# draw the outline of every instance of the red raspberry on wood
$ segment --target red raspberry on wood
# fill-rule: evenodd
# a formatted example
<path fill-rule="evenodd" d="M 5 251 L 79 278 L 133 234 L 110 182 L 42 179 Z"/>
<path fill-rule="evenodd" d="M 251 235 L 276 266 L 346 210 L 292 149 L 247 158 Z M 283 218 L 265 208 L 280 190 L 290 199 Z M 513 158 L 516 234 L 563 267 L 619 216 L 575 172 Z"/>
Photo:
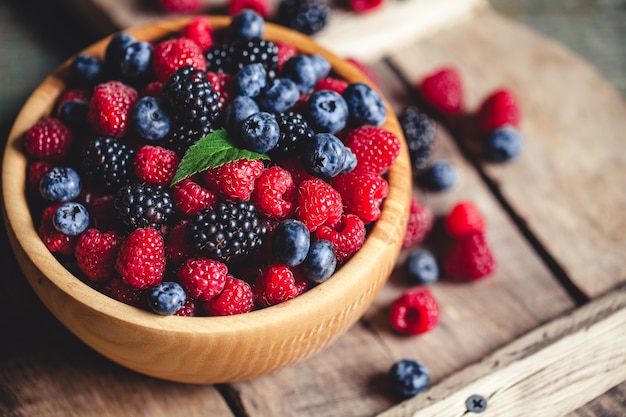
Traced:
<path fill-rule="evenodd" d="M 183 217 L 190 217 L 206 208 L 210 208 L 215 204 L 217 197 L 214 192 L 202 186 L 192 179 L 190 178 L 185 178 L 171 188 L 172 192 L 172 198 L 176 212 Z"/>
<path fill-rule="evenodd" d="M 476 206 L 472 201 L 459 201 L 449 212 L 445 219 L 445 226 L 450 235 L 456 238 L 461 238 L 466 235 L 478 232 L 481 233 L 485 231 L 485 224 L 482 215 Z"/>
<path fill-rule="evenodd" d="M 216 168 L 212 168 L 205 171 L 203 175 L 204 183 L 211 189 L 216 191 L 225 198 L 232 201 L 239 200 L 249 201 L 257 179 L 264 172 L 264 163 L 260 160 L 252 160 L 243 159 L 229 162 Z"/>
<path fill-rule="evenodd" d="M 427 206 L 420 203 L 415 196 L 412 196 L 408 221 L 402 247 L 407 248 L 417 245 L 423 241 L 432 229 L 434 222 L 434 215 L 431 209 Z"/>
<path fill-rule="evenodd" d="M 369 12 L 378 8 L 383 4 L 383 0 L 350 0 L 349 3 L 351 10 L 357 13 L 364 13 Z"/>
<path fill-rule="evenodd" d="M 263 215 L 279 219 L 285 218 L 291 215 L 295 207 L 294 199 L 296 188 L 290 173 L 286 170 L 278 166 L 272 166 L 264 171 L 257 180 L 256 184 L 251 196 L 251 200 L 256 206 L 258 212 Z"/>
<path fill-rule="evenodd" d="M 341 174 L 333 178 L 331 183 L 336 190 L 340 193 L 346 213 L 351 213 L 355 214 L 361 218 L 366 225 L 375 221 L 380 217 L 383 200 L 387 197 L 389 189 L 387 181 L 379 175 L 365 171 L 352 171 L 345 174 Z"/>
<path fill-rule="evenodd" d="M 424 77 L 418 86 L 425 100 L 438 110 L 447 114 L 455 114 L 460 112 L 463 107 L 464 95 L 463 86 L 460 74 L 456 68 L 451 66 L 445 66 Z"/>
<path fill-rule="evenodd" d="M 181 31 L 181 35 L 194 41 L 204 52 L 214 44 L 213 30 L 209 18 L 204 15 L 200 15 L 193 18 Z"/>
<path fill-rule="evenodd" d="M 321 179 L 317 178 L 303 181 L 299 186 L 297 199 L 296 214 L 297 219 L 304 223 L 311 232 L 315 231 L 321 224 L 326 224 L 332 227 L 339 222 L 343 213 L 343 205 L 340 193 L 329 184 Z"/>
<path fill-rule="evenodd" d="M 189 296 L 202 301 L 207 301 L 217 296 L 224 289 L 226 277 L 228 272 L 227 265 L 219 261 L 202 257 L 192 258 L 185 261 L 178 270 L 177 275 L 186 291 Z"/>
<path fill-rule="evenodd" d="M 398 332 L 411 335 L 417 335 L 425 333 L 436 327 L 439 322 L 439 316 L 440 312 L 439 305 L 433 294 L 427 288 L 417 287 L 407 291 L 395 300 L 392 304 L 390 312 L 390 324 Z"/>
<path fill-rule="evenodd" d="M 164 239 L 160 232 L 151 227 L 136 229 L 125 238 L 119 250 L 116 262 L 116 269 L 120 274 L 125 283 L 136 288 L 143 289 L 153 286 L 161 282 L 165 272 L 166 264 Z"/>
<path fill-rule="evenodd" d="M 344 214 L 339 224 L 333 228 L 322 224 L 315 232 L 316 239 L 324 239 L 331 242 L 335 251 L 336 258 L 339 263 L 346 261 L 350 256 L 358 251 L 364 243 L 366 235 L 366 230 L 364 222 L 356 214 Z"/>
<path fill-rule="evenodd" d="M 73 142 L 73 135 L 70 129 L 59 119 L 55 117 L 42 118 L 26 131 L 23 142 L 24 149 L 27 155 L 36 160 L 41 160 L 53 163 L 62 162 L 68 158 Z"/>
<path fill-rule="evenodd" d="M 155 45 L 153 49 L 153 68 L 156 75 L 157 79 L 163 82 L 167 82 L 170 76 L 175 73 L 178 68 L 185 66 L 191 66 L 199 70 L 206 71 L 206 60 L 204 56 L 203 51 L 199 45 L 191 39 L 183 37 L 177 37 L 164 40 Z"/>
<path fill-rule="evenodd" d="M 236 278 L 229 274 L 226 277 L 223 291 L 217 296 L 209 300 L 204 303 L 204 309 L 207 314 L 214 316 L 223 316 L 247 313 L 254 309 L 254 298 L 251 287 L 246 281 Z"/>
<path fill-rule="evenodd" d="M 464 236 L 456 241 L 447 252 L 444 258 L 443 264 L 444 270 L 451 279 L 458 280 L 463 280 L 474 281 L 491 275 L 497 267 L 497 262 L 484 233 L 476 232 Z"/>
<path fill-rule="evenodd" d="M 366 125 L 355 129 L 350 132 L 345 140 L 345 144 L 357 158 L 356 170 L 363 170 L 371 172 L 375 174 L 381 174 L 385 173 L 395 160 L 399 154 L 400 150 L 400 142 L 398 137 L 393 133 L 383 128 L 374 126 Z"/>
<path fill-rule="evenodd" d="M 107 136 L 119 138 L 125 135 L 130 125 L 131 111 L 138 98 L 138 92 L 132 87 L 117 81 L 109 81 L 96 86 L 88 105 L 88 120 L 91 127 L 97 134 Z"/>
<path fill-rule="evenodd" d="M 493 92 L 487 96 L 480 106 L 478 112 L 478 118 L 480 129 L 483 134 L 487 134 L 498 128 L 508 125 L 516 128 L 520 127 L 521 113 L 516 95 L 508 89 L 503 88 Z"/>
<path fill-rule="evenodd" d="M 115 266 L 117 255 L 123 239 L 120 233 L 113 231 L 102 232 L 94 228 L 90 228 L 85 231 L 79 236 L 74 253 L 79 269 L 93 282 L 109 281 L 116 275 Z"/>
<path fill-rule="evenodd" d="M 136 176 L 145 183 L 157 184 L 163 186 L 169 186 L 170 183 L 177 169 L 180 162 L 180 157 L 174 151 L 158 146 L 144 145 L 136 152 L 134 164 Z"/>

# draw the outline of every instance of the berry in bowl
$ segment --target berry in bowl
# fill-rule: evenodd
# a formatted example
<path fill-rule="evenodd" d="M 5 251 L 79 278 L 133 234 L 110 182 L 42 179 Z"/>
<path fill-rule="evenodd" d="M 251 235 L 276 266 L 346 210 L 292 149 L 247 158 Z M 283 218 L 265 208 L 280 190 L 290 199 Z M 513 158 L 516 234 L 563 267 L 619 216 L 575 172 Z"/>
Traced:
<path fill-rule="evenodd" d="M 325 50 L 304 35 L 264 21 L 247 9 L 233 18 L 200 16 L 167 20 L 113 34 L 72 57 L 36 89 L 14 122 L 5 151 L 2 176 L 4 217 L 14 252 L 31 286 L 50 311 L 81 340 L 106 357 L 130 369 L 159 378 L 188 383 L 221 383 L 253 378 L 290 365 L 324 348 L 358 320 L 389 277 L 402 243 L 410 204 L 411 176 L 408 154 L 398 121 L 385 100 L 355 66 Z"/>

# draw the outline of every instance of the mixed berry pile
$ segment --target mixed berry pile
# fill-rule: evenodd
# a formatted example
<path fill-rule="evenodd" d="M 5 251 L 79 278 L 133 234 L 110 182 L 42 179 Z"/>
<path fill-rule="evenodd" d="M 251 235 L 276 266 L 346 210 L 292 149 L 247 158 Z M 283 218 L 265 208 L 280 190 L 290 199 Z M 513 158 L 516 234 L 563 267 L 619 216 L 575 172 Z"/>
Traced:
<path fill-rule="evenodd" d="M 226 29 L 214 32 L 207 17 L 198 15 L 181 32 L 154 42 L 141 41 L 124 32 L 113 35 L 102 58 L 78 53 L 71 62 L 67 84 L 51 115 L 38 121 L 23 137 L 23 148 L 29 159 L 27 193 L 39 234 L 50 251 L 67 263 L 74 263 L 85 281 L 119 301 L 165 315 L 199 316 L 240 314 L 286 301 L 329 279 L 364 243 L 370 226 L 380 217 L 382 204 L 389 190 L 385 174 L 400 152 L 399 138 L 382 127 L 388 115 L 381 96 L 366 83 L 350 83 L 336 76 L 324 56 L 300 54 L 293 45 L 263 39 L 265 21 L 258 13 L 247 9 L 236 15 Z"/>

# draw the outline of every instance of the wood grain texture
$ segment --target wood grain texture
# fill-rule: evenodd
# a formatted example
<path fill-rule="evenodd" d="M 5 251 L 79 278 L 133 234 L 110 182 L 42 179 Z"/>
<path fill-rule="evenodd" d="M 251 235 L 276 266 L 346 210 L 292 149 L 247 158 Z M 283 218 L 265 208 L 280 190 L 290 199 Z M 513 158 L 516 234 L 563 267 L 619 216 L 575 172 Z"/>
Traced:
<path fill-rule="evenodd" d="M 495 189 L 515 212 L 521 224 L 529 230 L 571 281 L 589 297 L 600 295 L 626 280 L 626 218 L 621 213 L 626 200 L 626 158 L 624 152 L 626 133 L 626 104 L 621 96 L 589 65 L 558 44 L 489 11 L 484 11 L 471 22 L 461 23 L 452 30 L 442 32 L 418 44 L 419 54 L 394 54 L 390 59 L 414 84 L 441 65 L 454 65 L 460 70 L 465 87 L 466 107 L 469 117 L 463 120 L 453 120 L 462 136 L 463 143 L 477 160 Z M 510 164 L 492 164 L 482 161 L 480 151 L 481 138 L 476 134 L 471 116 L 490 92 L 505 86 L 515 92 L 520 102 L 523 116 L 521 131 L 525 138 L 525 148 L 520 158 Z M 488 56 L 475 53 L 478 49 L 490 51 Z"/>
<path fill-rule="evenodd" d="M 566 415 L 613 387 L 626 380 L 626 288 L 622 288 L 549 323 L 537 328 L 465 370 L 456 374 L 428 391 L 427 395 L 419 395 L 384 413 L 379 417 L 411 416 L 416 417 L 439 416 L 460 416 L 468 412 L 465 403 L 469 396 L 479 394 L 487 400 L 487 409 L 480 415 L 489 416 L 515 416 L 524 415 L 557 417 Z"/>
<path fill-rule="evenodd" d="M 48 114 L 64 86 L 63 79 L 69 61 L 38 88 L 18 116 L 8 140 L 2 166 L 4 209 L 8 235 L 19 263 L 34 290 L 56 317 L 83 341 L 108 358 L 138 372 L 174 381 L 194 383 L 219 383 L 252 378 L 292 364 L 325 347 L 358 320 L 388 278 L 400 248 L 402 233 L 406 225 L 410 194 L 410 169 L 407 150 L 404 141 L 399 155 L 388 174 L 389 192 L 383 204 L 381 214 L 362 248 L 326 282 L 311 289 L 294 300 L 243 315 L 219 317 L 195 317 L 161 316 L 120 303 L 99 292 L 78 279 L 49 252 L 39 237 L 30 217 L 24 190 L 27 160 L 19 145 L 24 132 L 40 118 Z M 265 34 L 267 39 L 280 39 L 294 45 L 304 54 L 318 53 L 326 57 L 337 75 L 351 82 L 367 81 L 357 68 L 329 52 L 304 35 L 267 24 Z M 190 20 L 180 17 L 127 31 L 137 39 L 159 39 L 183 27 Z M 384 127 L 401 137 L 402 133 L 397 120 L 386 102 L 389 112 Z M 83 52 L 102 58 L 108 37 Z M 212 18 L 212 26 L 217 29 L 226 27 L 229 21 L 226 17 Z M 255 359 L 252 363 L 240 361 L 241 356 Z"/>

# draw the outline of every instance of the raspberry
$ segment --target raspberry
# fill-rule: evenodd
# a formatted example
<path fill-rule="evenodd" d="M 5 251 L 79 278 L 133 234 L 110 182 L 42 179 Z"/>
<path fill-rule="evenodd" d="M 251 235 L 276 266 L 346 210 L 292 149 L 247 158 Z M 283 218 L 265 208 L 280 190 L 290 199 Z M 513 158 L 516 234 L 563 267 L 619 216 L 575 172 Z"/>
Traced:
<path fill-rule="evenodd" d="M 180 182 L 176 184 L 172 187 L 172 197 L 176 213 L 184 217 L 189 217 L 197 213 L 206 208 L 210 208 L 215 204 L 217 197 L 213 192 L 201 186 L 201 185 L 189 178 L 185 178 Z"/>
<path fill-rule="evenodd" d="M 188 295 L 196 299 L 203 301 L 209 300 L 216 296 L 224 289 L 226 277 L 228 270 L 227 265 L 219 261 L 201 257 L 197 258 L 190 258 L 183 263 L 177 273 L 178 277 L 186 290 Z"/>
<path fill-rule="evenodd" d="M 153 66 L 157 79 L 165 83 L 180 67 L 189 66 L 202 71 L 206 70 L 206 61 L 201 48 L 196 42 L 191 39 L 182 37 L 163 40 L 153 47 Z"/>
<path fill-rule="evenodd" d="M 508 89 L 502 88 L 491 93 L 483 102 L 479 107 L 478 114 L 479 125 L 482 133 L 487 134 L 498 128 L 508 125 L 517 128 L 520 126 L 521 113 L 516 95 Z"/>
<path fill-rule="evenodd" d="M 270 13 L 269 6 L 265 0 L 229 0 L 229 16 L 235 16 L 244 10 L 247 9 L 251 10 L 257 13 L 264 18 L 269 17 Z"/>
<path fill-rule="evenodd" d="M 159 98 L 162 96 L 163 88 L 164 83 L 161 81 L 155 81 L 148 83 L 141 91 L 141 96 L 148 96 L 152 97 Z"/>
<path fill-rule="evenodd" d="M 118 251 L 123 239 L 121 235 L 114 231 L 110 231 L 103 233 L 97 229 L 91 228 L 82 233 L 78 239 L 74 254 L 79 268 L 92 282 L 108 281 L 116 275 L 115 267 Z"/>
<path fill-rule="evenodd" d="M 240 279 L 235 278 L 230 274 L 226 276 L 224 290 L 217 296 L 210 300 L 204 303 L 204 309 L 206 313 L 215 316 L 222 316 L 240 314 L 246 313 L 252 311 L 254 307 L 254 298 L 251 287 L 248 283 Z"/>
<path fill-rule="evenodd" d="M 275 305 L 296 297 L 301 291 L 296 284 L 296 279 L 291 269 L 287 265 L 273 264 L 265 269 L 254 283 L 253 292 L 257 303 L 261 306 L 268 306 Z"/>
<path fill-rule="evenodd" d="M 364 222 L 355 214 L 344 214 L 341 219 L 338 225 L 333 228 L 322 224 L 315 232 L 316 239 L 323 239 L 331 242 L 335 251 L 337 262 L 341 263 L 347 260 L 350 256 L 358 251 L 362 246 L 365 240 L 366 230 Z"/>
<path fill-rule="evenodd" d="M 201 15 L 193 18 L 182 30 L 181 35 L 194 41 L 203 51 L 211 47 L 214 43 L 213 30 L 210 21 L 207 16 Z"/>
<path fill-rule="evenodd" d="M 180 159 L 174 151 L 163 148 L 159 146 L 145 145 L 137 151 L 135 158 L 135 171 L 138 178 L 145 183 L 156 184 L 163 186 L 169 185 L 178 167 Z"/>
<path fill-rule="evenodd" d="M 62 203 L 47 207 L 43 210 L 38 229 L 38 233 L 47 248 L 53 253 L 61 255 L 73 255 L 78 236 L 69 236 L 58 231 L 53 224 L 53 220 L 56 210 Z"/>
<path fill-rule="evenodd" d="M 403 241 L 402 248 L 408 248 L 417 245 L 422 242 L 431 230 L 434 223 L 434 215 L 431 209 L 427 206 L 420 203 L 415 196 L 413 196 L 411 202 L 407 227 Z"/>
<path fill-rule="evenodd" d="M 491 248 L 486 239 L 484 233 L 475 232 L 464 236 L 455 242 L 445 255 L 443 263 L 444 270 L 451 279 L 458 280 L 465 280 L 474 281 L 486 277 L 494 272 L 497 266 L 497 262 L 493 255 Z"/>
<path fill-rule="evenodd" d="M 40 120 L 27 130 L 24 136 L 23 145 L 24 149 L 28 156 L 34 159 L 47 161 L 52 163 L 65 161 L 69 155 L 73 141 L 73 135 L 70 129 L 59 119 L 55 117 L 47 117 Z"/>
<path fill-rule="evenodd" d="M 291 58 L 298 54 L 298 50 L 291 44 L 284 42 L 277 42 L 276 45 L 278 48 L 278 70 L 282 70 L 284 63 Z"/>
<path fill-rule="evenodd" d="M 127 236 L 122 243 L 117 258 L 115 268 L 121 275 L 124 283 L 136 288 L 145 289 L 161 282 L 165 272 L 166 265 L 164 240 L 161 234 L 155 229 L 150 227 L 136 229 Z"/>
<path fill-rule="evenodd" d="M 274 166 L 265 170 L 259 177 L 256 182 L 255 188 L 251 196 L 251 200 L 256 206 L 259 213 L 266 216 L 282 219 L 291 215 L 294 209 L 294 199 L 296 187 L 290 173 L 281 167 Z"/>
<path fill-rule="evenodd" d="M 276 164 L 290 173 L 295 184 L 298 186 L 305 180 L 309 180 L 315 178 L 314 176 L 310 174 L 305 170 L 300 156 L 296 156 L 291 158 L 276 161 Z"/>
<path fill-rule="evenodd" d="M 62 93 L 60 97 L 57 101 L 56 108 L 57 106 L 57 113 L 66 102 L 73 101 L 88 102 L 90 97 L 90 93 L 87 89 L 83 88 L 72 88 L 66 90 Z"/>
<path fill-rule="evenodd" d="M 166 254 L 166 259 L 170 262 L 176 263 L 181 262 L 191 257 L 198 256 L 194 247 L 186 241 L 185 236 L 188 220 L 182 220 L 173 226 L 169 231 L 166 238 L 166 244 L 165 248 Z"/>
<path fill-rule="evenodd" d="M 462 110 L 464 97 L 463 96 L 463 87 L 460 75 L 457 69 L 451 66 L 447 66 L 439 69 L 423 78 L 418 87 L 421 91 L 425 100 L 438 110 L 447 114 L 454 114 L 458 113 Z"/>
<path fill-rule="evenodd" d="M 318 178 L 303 181 L 300 185 L 298 191 L 296 211 L 296 217 L 306 225 L 310 232 L 314 232 L 321 224 L 326 224 L 332 227 L 338 223 L 343 213 L 343 207 L 341 195 L 328 183 Z"/>
<path fill-rule="evenodd" d="M 138 98 L 138 92 L 132 87 L 117 81 L 111 81 L 97 85 L 89 102 L 88 119 L 91 128 L 98 134 L 104 136 L 119 138 L 125 135 L 131 123 L 130 122 L 132 109 Z"/>
<path fill-rule="evenodd" d="M 230 74 L 223 72 L 207 72 L 206 77 L 210 84 L 212 89 L 218 94 L 218 101 L 222 103 L 222 108 L 226 108 L 230 102 L 236 95 L 234 85 L 234 76 Z"/>
<path fill-rule="evenodd" d="M 111 230 L 119 230 L 123 229 L 123 223 L 116 217 L 114 205 L 113 196 L 109 195 L 96 197 L 89 204 L 89 211 L 94 227 L 103 232 Z"/>
<path fill-rule="evenodd" d="M 350 0 L 349 5 L 351 10 L 357 13 L 364 13 L 369 12 L 378 8 L 383 4 L 383 0 Z"/>
<path fill-rule="evenodd" d="M 436 327 L 439 321 L 439 306 L 437 301 L 433 295 L 428 289 L 421 287 L 417 287 L 409 290 L 395 300 L 392 304 L 390 312 L 390 324 L 398 332 L 411 335 L 418 335 L 429 331 Z"/>
<path fill-rule="evenodd" d="M 147 309 L 147 305 L 146 290 L 137 288 L 127 284 L 119 277 L 115 277 L 106 285 L 105 291 L 111 298 L 132 306 L 144 309 Z"/>
<path fill-rule="evenodd" d="M 366 125 L 353 130 L 347 137 L 344 144 L 353 152 L 357 159 L 357 164 L 355 169 L 360 169 L 371 172 L 375 174 L 381 174 L 385 173 L 395 160 L 399 154 L 400 148 L 400 142 L 398 138 L 394 133 L 379 127 Z"/>
<path fill-rule="evenodd" d="M 177 316 L 190 317 L 194 317 L 198 315 L 199 308 L 198 305 L 198 301 L 188 297 L 182 307 L 173 314 Z"/>
<path fill-rule="evenodd" d="M 446 217 L 445 222 L 446 228 L 450 235 L 456 238 L 461 238 L 469 234 L 478 232 L 481 233 L 485 231 L 485 226 L 483 218 L 478 209 L 472 201 L 460 201 L 450 211 Z"/>
<path fill-rule="evenodd" d="M 158 0 L 160 7 L 167 13 L 189 13 L 198 12 L 200 9 L 202 4 L 200 0 Z"/>
<path fill-rule="evenodd" d="M 262 160 L 252 160 L 242 159 L 235 161 L 229 162 L 218 167 L 209 169 L 204 172 L 203 176 L 205 184 L 211 189 L 215 190 L 225 198 L 233 201 L 238 200 L 249 201 L 251 195 L 254 189 L 256 180 L 264 172 L 264 165 Z"/>
<path fill-rule="evenodd" d="M 388 193 L 389 189 L 387 181 L 379 175 L 364 171 L 355 171 L 339 175 L 334 178 L 331 183 L 341 196 L 345 209 L 346 213 L 352 213 L 358 215 L 366 225 L 377 220 L 381 214 L 381 205 Z"/>
<path fill-rule="evenodd" d="M 341 95 L 348 86 L 348 82 L 342 79 L 336 78 L 331 76 L 327 76 L 322 78 L 317 81 L 315 86 L 314 91 L 328 90 L 333 91 Z"/>

